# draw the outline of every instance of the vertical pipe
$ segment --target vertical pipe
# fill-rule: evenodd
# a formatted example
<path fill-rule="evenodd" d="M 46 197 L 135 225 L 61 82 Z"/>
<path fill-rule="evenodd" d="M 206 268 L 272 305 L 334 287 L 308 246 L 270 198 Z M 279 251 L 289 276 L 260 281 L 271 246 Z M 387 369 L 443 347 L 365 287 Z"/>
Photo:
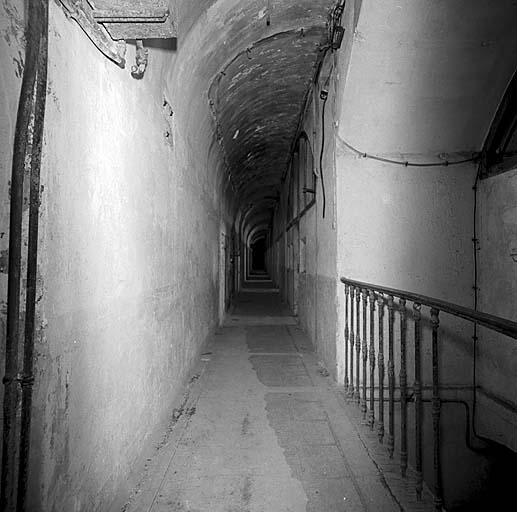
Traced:
<path fill-rule="evenodd" d="M 355 300 L 354 302 L 355 292 L 355 287 L 350 285 L 350 359 L 350 377 L 348 393 L 349 397 L 353 398 L 354 392 L 354 345 L 355 341 L 354 326 L 354 308 Z"/>
<path fill-rule="evenodd" d="M 367 399 L 366 395 L 367 389 L 367 362 L 368 358 L 367 335 L 367 309 L 368 293 L 366 289 L 362 289 L 363 301 L 362 313 L 363 319 L 363 328 L 362 351 L 363 372 L 362 377 L 363 380 L 362 385 L 362 397 L 361 408 L 363 420 L 366 420 L 367 408 Z"/>
<path fill-rule="evenodd" d="M 360 373 L 361 351 L 361 339 L 360 335 L 361 323 L 360 319 L 361 309 L 361 290 L 357 287 L 356 294 L 356 379 L 355 396 L 358 405 L 360 402 Z"/>
<path fill-rule="evenodd" d="M 41 35 L 39 49 L 36 86 L 36 94 L 34 108 L 34 123 L 30 170 L 30 194 L 28 240 L 27 279 L 24 352 L 23 363 L 21 417 L 21 425 L 19 455 L 17 502 L 17 512 L 23 512 L 25 508 L 25 498 L 27 493 L 31 426 L 33 370 L 37 272 L 40 189 L 40 170 L 47 83 L 48 25 L 48 0 L 37 0 L 40 10 L 39 14 Z"/>
<path fill-rule="evenodd" d="M 370 351 L 369 355 L 370 363 L 370 394 L 369 417 L 368 421 L 371 430 L 373 430 L 375 419 L 374 405 L 375 397 L 375 346 L 374 342 L 375 338 L 375 320 L 374 316 L 375 308 L 375 294 L 371 289 L 369 293 L 370 305 Z"/>
<path fill-rule="evenodd" d="M 345 341 L 344 355 L 345 377 L 344 382 L 345 390 L 349 390 L 349 380 L 348 357 L 349 333 L 349 328 L 348 324 L 349 318 L 348 304 L 349 296 L 349 285 L 345 283 L 345 321 L 344 319 L 345 327 L 344 333 Z"/>
<path fill-rule="evenodd" d="M 432 391 L 433 389 L 432 404 L 433 434 L 433 449 L 434 455 L 433 459 L 435 486 L 435 498 L 434 502 L 435 506 L 435 510 L 441 512 L 442 508 L 442 490 L 441 467 L 440 425 L 440 413 L 441 405 L 439 385 L 439 368 L 438 345 L 439 311 L 435 308 L 431 308 L 430 312 L 431 316 L 432 334 Z"/>
<path fill-rule="evenodd" d="M 422 497 L 423 482 L 422 463 L 422 445 L 423 441 L 422 420 L 422 393 L 421 370 L 421 304 L 414 302 L 413 307 L 414 331 L 414 383 L 415 409 L 415 459 L 416 481 L 415 487 L 417 499 L 420 501 Z"/>
<path fill-rule="evenodd" d="M 378 300 L 378 327 L 379 331 L 378 362 L 379 388 L 379 401 L 378 424 L 378 433 L 379 441 L 383 444 L 384 434 L 384 375 L 385 371 L 384 362 L 384 297 L 379 293 Z"/>
<path fill-rule="evenodd" d="M 25 34 L 26 44 L 25 63 L 18 108 L 14 140 L 11 182 L 10 207 L 8 279 L 7 305 L 7 319 L 5 359 L 3 418 L 2 461 L 1 473 L 0 510 L 10 511 L 15 509 L 16 491 L 16 471 L 15 467 L 17 456 L 16 444 L 17 420 L 17 411 L 19 399 L 18 382 L 18 348 L 20 333 L 19 327 L 21 278 L 22 227 L 23 203 L 23 187 L 25 164 L 29 150 L 29 129 L 33 107 L 41 22 L 39 18 L 40 6 L 38 2 L 28 2 L 28 18 Z"/>
<path fill-rule="evenodd" d="M 388 297 L 388 376 L 389 398 L 389 421 L 388 444 L 388 450 L 390 458 L 393 458 L 394 450 L 394 403 L 395 399 L 394 395 L 395 389 L 394 351 L 394 298 L 390 294 Z"/>
<path fill-rule="evenodd" d="M 406 341 L 407 325 L 406 304 L 406 300 L 401 298 L 399 302 L 400 328 L 400 372 L 399 376 L 400 384 L 401 427 L 401 438 L 400 459 L 401 475 L 406 477 L 407 469 L 407 366 Z"/>

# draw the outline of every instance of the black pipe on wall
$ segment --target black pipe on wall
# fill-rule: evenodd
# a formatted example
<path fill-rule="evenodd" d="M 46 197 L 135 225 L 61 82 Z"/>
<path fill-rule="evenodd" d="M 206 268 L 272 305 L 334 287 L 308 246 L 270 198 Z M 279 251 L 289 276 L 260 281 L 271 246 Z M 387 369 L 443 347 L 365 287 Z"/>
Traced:
<path fill-rule="evenodd" d="M 30 173 L 30 193 L 28 239 L 25 327 L 23 363 L 23 372 L 21 378 L 22 393 L 18 475 L 17 512 L 23 512 L 25 508 L 25 500 L 27 491 L 30 445 L 32 396 L 34 378 L 33 371 L 36 296 L 40 193 L 40 174 L 47 82 L 48 40 L 48 0 L 38 0 L 40 27 L 41 31 L 37 64 L 37 74 L 34 107 L 34 118 Z"/>
<path fill-rule="evenodd" d="M 28 444 L 26 453 L 17 453 L 17 419 L 20 396 L 18 385 L 22 383 L 24 408 L 21 435 L 25 440 L 30 434 L 30 402 L 32 375 L 26 372 L 32 368 L 37 248 L 37 220 L 39 212 L 39 174 L 46 87 L 48 16 L 48 0 L 32 0 L 27 3 L 27 19 L 25 31 L 26 48 L 24 70 L 18 107 L 14 140 L 10 198 L 9 255 L 7 326 L 5 357 L 5 373 L 3 379 L 5 390 L 3 408 L 4 415 L 3 424 L 0 505 L 0 510 L 8 512 L 16 510 L 17 490 L 17 478 L 16 463 L 20 463 L 19 470 L 26 475 L 26 465 L 28 458 Z M 24 364 L 24 375 L 19 376 L 21 277 L 23 199 L 24 174 L 27 165 L 30 170 L 31 182 L 30 186 L 29 237 L 27 280 L 27 316 L 25 328 L 25 339 L 30 340 L 25 349 L 25 361 L 30 355 L 30 368 Z M 23 496 L 18 496 L 22 501 L 18 510 L 23 510 Z"/>

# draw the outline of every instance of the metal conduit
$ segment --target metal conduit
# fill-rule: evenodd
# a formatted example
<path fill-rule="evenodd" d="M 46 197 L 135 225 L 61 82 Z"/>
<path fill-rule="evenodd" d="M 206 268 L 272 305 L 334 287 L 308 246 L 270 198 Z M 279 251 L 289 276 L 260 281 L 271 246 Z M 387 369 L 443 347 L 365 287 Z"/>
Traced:
<path fill-rule="evenodd" d="M 47 80 L 48 14 L 48 0 L 32 0 L 28 5 L 28 13 L 25 36 L 26 40 L 25 64 L 18 108 L 14 142 L 11 184 L 7 329 L 5 359 L 5 371 L 3 382 L 5 386 L 1 476 L 0 509 L 4 511 L 23 511 L 27 483 L 29 450 L 31 406 L 32 399 L 35 298 L 37 266 L 37 250 L 41 152 Z M 23 197 L 24 174 L 26 164 L 30 171 L 30 196 L 27 275 L 24 362 L 22 375 L 19 374 L 19 361 L 21 281 Z M 19 388 L 20 383 L 22 388 L 20 435 L 20 452 L 17 451 Z M 15 467 L 18 462 L 18 473 Z"/>

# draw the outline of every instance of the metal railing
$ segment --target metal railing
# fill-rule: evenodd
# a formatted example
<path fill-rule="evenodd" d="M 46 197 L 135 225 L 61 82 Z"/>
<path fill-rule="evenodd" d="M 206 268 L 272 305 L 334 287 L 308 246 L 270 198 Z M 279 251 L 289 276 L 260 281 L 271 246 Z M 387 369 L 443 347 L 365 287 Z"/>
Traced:
<path fill-rule="evenodd" d="M 348 396 L 359 404 L 364 419 L 373 431 L 376 423 L 379 442 L 383 442 L 387 434 L 387 444 L 389 455 L 393 459 L 395 448 L 395 401 L 400 402 L 400 466 L 402 475 L 406 476 L 408 465 L 408 403 L 414 401 L 414 416 L 416 491 L 417 499 L 422 499 L 423 483 L 423 401 L 422 354 L 423 347 L 422 330 L 422 306 L 429 308 L 432 345 L 431 355 L 432 363 L 432 418 L 433 440 L 434 500 L 435 510 L 442 510 L 443 498 L 440 441 L 440 419 L 442 400 L 440 396 L 439 351 L 439 314 L 443 312 L 517 339 L 517 323 L 481 312 L 426 296 L 349 279 L 340 278 L 345 287 L 345 386 Z M 413 377 L 412 396 L 408 396 L 408 330 L 413 336 Z M 399 359 L 399 382 L 396 387 L 395 358 L 396 351 Z M 386 400 L 388 404 L 387 433 L 385 431 L 385 404 Z M 387 309 L 387 339 L 385 340 L 385 309 Z M 395 340 L 396 316 L 398 321 L 398 336 Z M 412 302 L 412 312 L 407 309 L 406 302 Z M 394 397 L 397 386 L 399 390 L 399 401 Z M 412 325 L 408 327 L 408 316 L 412 317 Z M 375 404 L 377 400 L 378 404 L 376 419 Z M 384 395 L 386 388 L 388 395 L 387 401 Z M 395 351 L 396 340 L 400 344 Z M 376 386 L 376 372 L 378 381 Z"/>

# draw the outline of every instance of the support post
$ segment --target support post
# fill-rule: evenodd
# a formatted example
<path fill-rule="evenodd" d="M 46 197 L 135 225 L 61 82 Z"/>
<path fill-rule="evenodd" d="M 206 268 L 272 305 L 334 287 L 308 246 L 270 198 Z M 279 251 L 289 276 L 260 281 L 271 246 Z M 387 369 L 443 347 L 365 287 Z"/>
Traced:
<path fill-rule="evenodd" d="M 356 377 L 355 396 L 358 406 L 360 403 L 360 382 L 361 342 L 361 338 L 360 334 L 361 326 L 360 316 L 361 312 L 361 289 L 357 287 L 356 294 Z"/>
<path fill-rule="evenodd" d="M 378 328 L 379 332 L 378 361 L 379 387 L 379 401 L 378 424 L 378 433 L 379 441 L 383 444 L 384 436 L 384 378 L 385 374 L 384 355 L 384 297 L 379 294 L 378 299 Z"/>
<path fill-rule="evenodd" d="M 422 462 L 422 444 L 423 440 L 422 421 L 422 393 L 421 370 L 421 304 L 414 302 L 413 307 L 414 331 L 414 383 L 415 409 L 415 460 L 416 482 L 415 487 L 417 500 L 420 501 L 422 498 L 423 483 Z"/>
<path fill-rule="evenodd" d="M 362 289 L 363 303 L 362 311 L 363 321 L 362 357 L 363 366 L 362 379 L 362 395 L 361 408 L 363 420 L 366 420 L 367 410 L 367 365 L 368 357 L 367 334 L 367 310 L 368 294 L 366 289 Z"/>
<path fill-rule="evenodd" d="M 353 399 L 354 393 L 354 347 L 355 339 L 354 328 L 354 324 L 355 288 L 352 286 L 350 286 L 350 359 L 350 379 L 349 383 L 348 396 Z"/>
<path fill-rule="evenodd" d="M 399 302 L 400 328 L 400 371 L 399 375 L 400 387 L 401 426 L 400 455 L 400 461 L 401 475 L 405 478 L 407 471 L 408 456 L 407 451 L 407 364 L 406 343 L 407 325 L 406 304 L 406 300 L 401 298 Z"/>
<path fill-rule="evenodd" d="M 394 395 L 395 389 L 394 349 L 394 297 L 390 295 L 388 298 L 388 377 L 389 399 L 388 437 L 388 449 L 389 457 L 393 459 L 395 441 L 394 440 L 394 412 L 395 414 L 394 407 L 395 399 Z"/>
<path fill-rule="evenodd" d="M 375 303 L 376 297 L 374 292 L 371 289 L 369 293 L 370 305 L 370 352 L 369 356 L 370 362 L 370 397 L 369 418 L 368 422 L 372 431 L 374 427 L 375 417 L 374 405 L 375 399 L 375 343 L 374 345 L 375 337 L 375 319 L 374 315 L 375 309 Z"/>
<path fill-rule="evenodd" d="M 431 308 L 432 342 L 432 387 L 433 391 L 432 402 L 433 438 L 433 451 L 434 455 L 433 460 L 435 486 L 434 498 L 435 510 L 441 512 L 442 508 L 442 489 L 441 458 L 440 421 L 441 404 L 439 384 L 439 365 L 438 342 L 439 316 L 439 310 L 435 308 Z"/>
<path fill-rule="evenodd" d="M 348 324 L 349 320 L 349 311 L 348 307 L 349 295 L 349 285 L 345 284 L 345 315 L 344 322 L 345 326 L 344 331 L 345 344 L 344 351 L 344 365 L 345 369 L 344 384 L 345 390 L 348 391 L 349 385 L 349 380 L 348 357 L 349 335 L 349 328 Z"/>

